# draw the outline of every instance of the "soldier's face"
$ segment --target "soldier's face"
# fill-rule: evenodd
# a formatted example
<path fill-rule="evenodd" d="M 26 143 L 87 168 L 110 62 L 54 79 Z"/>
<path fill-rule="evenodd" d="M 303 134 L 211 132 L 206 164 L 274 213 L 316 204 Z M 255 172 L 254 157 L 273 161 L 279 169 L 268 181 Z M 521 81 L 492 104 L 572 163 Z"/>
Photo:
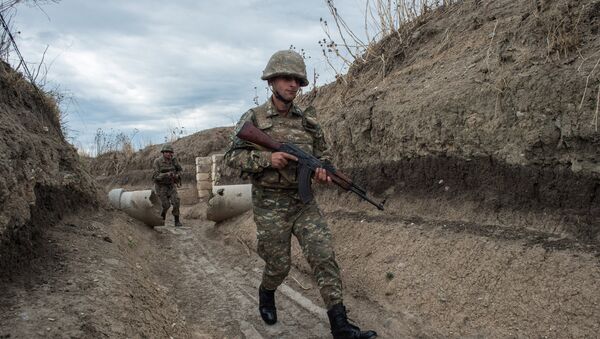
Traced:
<path fill-rule="evenodd" d="M 164 158 L 169 160 L 172 159 L 173 155 L 173 153 L 171 152 L 163 152 L 163 156 Z"/>
<path fill-rule="evenodd" d="M 288 101 L 292 101 L 296 96 L 300 87 L 300 80 L 294 77 L 290 76 L 280 76 L 271 80 L 271 85 L 273 86 L 273 90 L 277 91 L 282 97 Z"/>

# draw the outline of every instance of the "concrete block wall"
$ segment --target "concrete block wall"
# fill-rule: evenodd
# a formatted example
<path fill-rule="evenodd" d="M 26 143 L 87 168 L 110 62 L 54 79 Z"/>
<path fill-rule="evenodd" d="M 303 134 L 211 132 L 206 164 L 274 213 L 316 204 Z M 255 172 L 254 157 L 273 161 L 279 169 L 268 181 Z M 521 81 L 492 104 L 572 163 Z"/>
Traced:
<path fill-rule="evenodd" d="M 212 189 L 212 178 L 213 160 L 211 156 L 207 157 L 196 157 L 196 177 L 198 196 L 201 199 L 207 199 L 210 197 Z"/>

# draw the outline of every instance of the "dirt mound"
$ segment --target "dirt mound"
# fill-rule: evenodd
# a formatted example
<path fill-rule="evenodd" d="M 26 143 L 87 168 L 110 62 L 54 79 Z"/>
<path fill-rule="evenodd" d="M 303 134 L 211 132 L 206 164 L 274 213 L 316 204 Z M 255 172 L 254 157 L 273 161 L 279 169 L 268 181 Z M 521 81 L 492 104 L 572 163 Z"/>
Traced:
<path fill-rule="evenodd" d="M 123 152 L 110 152 L 88 160 L 91 173 L 96 176 L 99 183 L 104 186 L 122 185 L 151 185 L 152 165 L 153 160 L 160 155 L 161 144 L 149 146 L 138 152 L 127 154 Z M 195 158 L 208 156 L 215 153 L 221 153 L 225 151 L 229 144 L 232 128 L 228 127 L 221 127 L 201 131 L 177 140 L 172 143 L 176 156 L 184 169 L 183 182 L 195 182 Z"/>
<path fill-rule="evenodd" d="M 597 37 L 600 23 L 600 1 L 501 1 L 467 1 L 441 9 L 423 17 L 416 24 L 388 37 L 370 51 L 370 62 L 354 64 L 346 77 L 305 97 L 304 103 L 316 106 L 326 129 L 338 163 L 356 176 L 359 181 L 378 193 L 389 197 L 411 195 L 470 202 L 493 212 L 501 210 L 555 212 L 577 217 L 579 224 L 567 230 L 584 240 L 597 242 L 600 217 L 600 165 L 598 149 L 600 144 L 597 128 L 598 86 L 600 82 L 600 41 Z"/>
<path fill-rule="evenodd" d="M 59 112 L 53 99 L 33 86 L 4 62 L 0 62 L 0 118 L 2 122 L 0 129 L 0 151 L 3 155 L 3 159 L 0 163 L 0 248 L 0 272 L 4 273 L 11 269 L 17 268 L 34 254 L 37 239 L 42 231 L 53 224 L 65 214 L 80 206 L 96 204 L 96 189 L 90 176 L 82 169 L 75 149 L 64 140 L 59 120 Z M 8 275 L 0 274 L 3 278 Z"/>

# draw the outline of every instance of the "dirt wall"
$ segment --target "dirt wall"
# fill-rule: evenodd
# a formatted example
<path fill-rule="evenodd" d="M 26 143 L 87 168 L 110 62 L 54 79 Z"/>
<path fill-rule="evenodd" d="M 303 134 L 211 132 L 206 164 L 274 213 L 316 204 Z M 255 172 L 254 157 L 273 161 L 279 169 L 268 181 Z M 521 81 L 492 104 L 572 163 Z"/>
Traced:
<path fill-rule="evenodd" d="M 344 78 L 304 97 L 302 103 L 316 106 L 334 152 L 334 157 L 339 166 L 353 173 L 363 185 L 387 197 L 409 194 L 443 195 L 450 199 L 474 201 L 492 212 L 502 209 L 524 212 L 534 209 L 579 216 L 589 224 L 582 230 L 573 228 L 574 235 L 590 239 L 597 237 L 600 212 L 598 192 L 600 185 L 600 139 L 597 129 L 597 98 L 600 81 L 598 28 L 600 24 L 600 1 L 503 1 L 466 1 L 426 15 L 413 26 L 403 28 L 398 35 L 391 35 L 369 51 L 368 62 L 356 62 Z"/>
<path fill-rule="evenodd" d="M 33 255 L 39 233 L 61 218 L 63 214 L 85 205 L 96 206 L 96 189 L 90 176 L 82 169 L 75 149 L 65 141 L 59 122 L 60 114 L 53 99 L 42 91 L 34 87 L 5 63 L 0 61 L 0 118 L 3 122 L 0 126 L 0 153 L 4 155 L 0 165 L 0 252 L 0 272 L 18 267 Z"/>

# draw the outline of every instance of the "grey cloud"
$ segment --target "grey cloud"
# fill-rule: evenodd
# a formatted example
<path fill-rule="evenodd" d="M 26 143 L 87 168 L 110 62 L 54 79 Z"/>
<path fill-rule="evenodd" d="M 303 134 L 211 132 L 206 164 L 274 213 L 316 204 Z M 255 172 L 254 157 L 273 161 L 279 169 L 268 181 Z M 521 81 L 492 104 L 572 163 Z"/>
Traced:
<path fill-rule="evenodd" d="M 334 77 L 323 59 L 317 41 L 324 37 L 319 24 L 319 18 L 328 16 L 328 12 L 323 0 L 292 2 L 275 0 L 230 1 L 121 1 L 64 0 L 58 4 L 43 7 L 50 20 L 37 9 L 21 8 L 14 23 L 21 32 L 22 51 L 31 60 L 38 60 L 46 45 L 51 45 L 46 60 L 55 60 L 48 76 L 50 80 L 73 93 L 79 105 L 70 107 L 70 127 L 79 131 L 77 137 L 82 144 L 90 144 L 97 128 L 113 128 L 157 125 L 139 133 L 159 143 L 164 134 L 156 132 L 186 121 L 192 126 L 187 126 L 186 130 L 211 128 L 220 125 L 229 125 L 251 105 L 255 86 L 262 101 L 266 98 L 265 84 L 259 79 L 263 68 L 272 52 L 294 46 L 298 49 L 303 48 L 311 58 L 306 61 L 309 70 L 316 68 L 324 82 Z"/>

